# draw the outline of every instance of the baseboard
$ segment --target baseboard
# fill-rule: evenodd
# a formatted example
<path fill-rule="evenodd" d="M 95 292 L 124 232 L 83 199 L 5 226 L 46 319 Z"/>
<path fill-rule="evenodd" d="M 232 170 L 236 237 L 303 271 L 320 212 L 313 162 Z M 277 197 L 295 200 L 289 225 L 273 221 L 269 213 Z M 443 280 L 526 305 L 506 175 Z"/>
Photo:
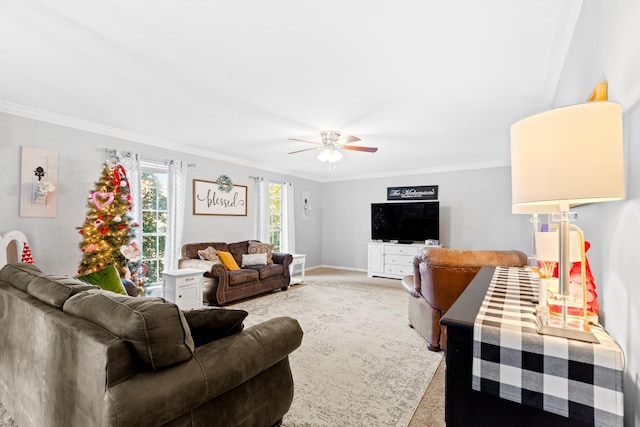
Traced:
<path fill-rule="evenodd" d="M 352 271 L 362 272 L 366 273 L 368 271 L 365 269 L 361 269 L 349 267 L 340 266 L 326 265 L 318 265 L 320 266 L 309 267 L 304 270 L 308 271 L 316 269 L 325 268 L 335 269 L 339 270 Z"/>

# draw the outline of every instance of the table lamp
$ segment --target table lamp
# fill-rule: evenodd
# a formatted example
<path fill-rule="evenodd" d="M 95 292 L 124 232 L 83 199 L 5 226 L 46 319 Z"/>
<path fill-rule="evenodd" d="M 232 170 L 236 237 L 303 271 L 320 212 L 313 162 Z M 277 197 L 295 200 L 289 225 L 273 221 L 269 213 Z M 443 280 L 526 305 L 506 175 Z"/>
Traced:
<path fill-rule="evenodd" d="M 520 206 L 557 206 L 558 212 L 552 216 L 558 223 L 559 233 L 558 246 L 559 260 L 558 265 L 559 293 L 566 296 L 569 288 L 570 259 L 569 248 L 569 206 L 624 199 L 622 116 L 621 105 L 603 100 L 554 109 L 535 115 L 515 123 L 511 128 L 512 204 Z M 563 307 L 561 328 L 548 333 L 574 338 L 576 334 L 567 332 L 566 307 Z"/>
<path fill-rule="evenodd" d="M 540 221 L 539 214 L 550 214 L 558 212 L 558 204 L 553 204 L 549 205 L 512 205 L 512 214 L 527 214 L 531 215 L 530 221 L 532 230 L 531 239 L 531 252 L 528 256 L 528 265 L 531 267 L 537 267 L 537 260 L 535 252 L 535 233 L 540 232 Z"/>

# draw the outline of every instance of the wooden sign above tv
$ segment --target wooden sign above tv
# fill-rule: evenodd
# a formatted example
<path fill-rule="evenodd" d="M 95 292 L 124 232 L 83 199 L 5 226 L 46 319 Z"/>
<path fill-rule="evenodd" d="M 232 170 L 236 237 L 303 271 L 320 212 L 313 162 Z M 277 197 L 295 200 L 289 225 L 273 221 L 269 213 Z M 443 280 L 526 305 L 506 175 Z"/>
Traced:
<path fill-rule="evenodd" d="M 400 187 L 387 187 L 387 200 L 438 200 L 438 185 L 434 186 L 422 186 Z"/>

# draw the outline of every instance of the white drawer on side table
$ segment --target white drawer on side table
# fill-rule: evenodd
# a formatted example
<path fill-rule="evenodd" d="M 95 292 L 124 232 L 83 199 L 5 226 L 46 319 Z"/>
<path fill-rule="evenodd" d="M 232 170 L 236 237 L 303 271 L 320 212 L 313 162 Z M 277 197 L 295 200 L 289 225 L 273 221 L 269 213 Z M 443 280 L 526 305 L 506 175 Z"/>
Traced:
<path fill-rule="evenodd" d="M 164 298 L 168 301 L 174 303 L 183 310 L 194 309 L 201 308 L 203 299 L 202 290 L 203 275 L 206 271 L 192 268 L 186 268 L 184 269 L 169 270 L 163 272 L 164 280 L 164 284 L 163 288 Z"/>
<path fill-rule="evenodd" d="M 306 254 L 292 254 L 293 260 L 290 266 L 290 278 L 291 276 L 290 284 L 300 284 L 304 283 L 305 275 Z"/>

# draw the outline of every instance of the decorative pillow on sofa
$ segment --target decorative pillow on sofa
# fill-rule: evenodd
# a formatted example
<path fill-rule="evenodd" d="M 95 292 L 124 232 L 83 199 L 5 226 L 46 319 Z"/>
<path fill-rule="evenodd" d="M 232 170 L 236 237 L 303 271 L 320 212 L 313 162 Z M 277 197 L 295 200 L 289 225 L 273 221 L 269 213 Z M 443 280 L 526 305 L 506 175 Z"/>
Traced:
<path fill-rule="evenodd" d="M 248 254 L 267 253 L 267 264 L 272 264 L 273 262 L 272 256 L 272 252 L 274 245 L 272 244 L 267 244 L 254 241 L 249 243 L 248 248 Z"/>
<path fill-rule="evenodd" d="M 230 252 L 220 251 L 218 251 L 218 256 L 227 269 L 231 271 L 240 270 L 240 268 Z"/>
<path fill-rule="evenodd" d="M 103 269 L 92 273 L 79 276 L 76 277 L 77 279 L 87 283 L 99 286 L 103 289 L 124 295 L 128 295 L 122 283 L 118 272 L 115 266 L 113 264 Z"/>
<path fill-rule="evenodd" d="M 34 297 L 48 304 L 58 308 L 62 308 L 64 303 L 72 296 L 80 292 L 87 290 L 97 290 L 101 288 L 67 276 L 43 275 L 39 277 L 35 276 L 28 285 L 27 292 Z"/>
<path fill-rule="evenodd" d="M 256 265 L 267 265 L 267 253 L 258 253 L 254 254 L 242 254 L 242 267 Z"/>
<path fill-rule="evenodd" d="M 130 342 L 139 359 L 147 368 L 155 370 L 189 360 L 193 357 L 194 344 L 189 327 L 183 313 L 175 304 L 169 303 L 161 298 L 139 297 L 130 297 L 100 290 L 79 293 L 68 299 L 63 306 L 63 311 L 91 322 L 107 330 L 112 334 Z"/>
<path fill-rule="evenodd" d="M 202 250 L 198 250 L 198 257 L 202 260 L 206 260 L 214 262 L 219 263 L 221 262 L 218 256 L 218 251 L 214 248 L 210 246 L 209 245 L 206 249 Z"/>
<path fill-rule="evenodd" d="M 208 343 L 242 331 L 244 327 L 243 321 L 249 313 L 241 310 L 218 308 L 203 308 L 183 312 L 191 331 L 192 336 L 196 347 L 203 345 Z"/>

